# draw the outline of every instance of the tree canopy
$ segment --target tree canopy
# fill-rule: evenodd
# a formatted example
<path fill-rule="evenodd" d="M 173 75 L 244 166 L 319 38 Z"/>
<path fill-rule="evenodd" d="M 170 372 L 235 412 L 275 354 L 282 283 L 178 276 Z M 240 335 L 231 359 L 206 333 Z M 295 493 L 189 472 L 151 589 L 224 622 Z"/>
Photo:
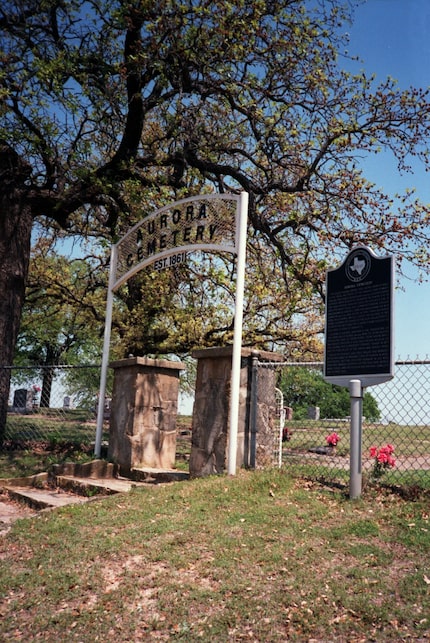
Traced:
<path fill-rule="evenodd" d="M 399 90 L 391 78 L 377 86 L 363 72 L 356 76 L 341 69 L 348 43 L 345 29 L 352 14 L 350 2 L 339 0 L 240 0 L 236 2 L 189 0 L 4 0 L 0 8 L 0 363 L 10 365 L 17 336 L 28 272 L 32 226 L 35 219 L 73 234 L 84 234 L 115 241 L 144 215 L 173 200 L 203 192 L 250 192 L 249 247 L 251 277 L 247 292 L 249 342 L 276 343 L 287 351 L 290 338 L 295 351 L 302 340 L 322 330 L 315 317 L 327 265 L 359 241 L 413 262 L 425 270 L 428 265 L 428 208 L 406 193 L 396 204 L 364 175 L 358 157 L 363 153 L 390 151 L 397 160 L 399 171 L 407 171 L 411 156 L 429 165 L 429 93 L 419 89 Z M 208 334 L 221 342 L 231 327 L 231 308 L 226 307 L 227 318 Z M 0 426 L 4 423 L 8 376 L 0 372 Z M 206 333 L 197 332 L 188 344 L 201 342 Z M 193 308 L 197 300 L 188 290 L 188 302 Z M 128 309 L 142 305 L 131 301 L 128 292 Z M 166 330 L 161 328 L 160 341 L 166 341 Z M 310 329 L 298 335 L 296 328 Z M 272 280 L 266 266 L 272 265 Z"/>
<path fill-rule="evenodd" d="M 302 419 L 308 417 L 308 408 L 314 406 L 319 408 L 321 417 L 326 419 L 345 418 L 350 415 L 350 396 L 348 388 L 331 384 L 325 381 L 321 372 L 316 369 L 301 367 L 289 367 L 283 371 L 279 385 L 284 395 L 285 403 L 293 409 L 295 419 Z M 381 416 L 377 402 L 370 392 L 366 391 L 363 397 L 363 414 L 368 421 L 377 421 Z"/>

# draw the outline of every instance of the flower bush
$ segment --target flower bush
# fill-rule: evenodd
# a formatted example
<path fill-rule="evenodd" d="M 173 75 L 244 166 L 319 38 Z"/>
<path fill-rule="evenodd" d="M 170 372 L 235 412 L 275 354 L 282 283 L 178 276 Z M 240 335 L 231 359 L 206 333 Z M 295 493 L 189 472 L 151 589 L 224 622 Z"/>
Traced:
<path fill-rule="evenodd" d="M 390 444 L 386 444 L 385 446 L 380 447 L 372 446 L 370 449 L 370 457 L 374 459 L 374 464 L 372 474 L 372 478 L 379 478 L 389 469 L 395 467 L 395 458 L 393 457 L 394 451 L 394 446 Z"/>
<path fill-rule="evenodd" d="M 325 438 L 328 445 L 331 446 L 335 447 L 338 443 L 340 440 L 340 438 L 336 432 L 334 432 L 326 436 L 326 438 Z"/>

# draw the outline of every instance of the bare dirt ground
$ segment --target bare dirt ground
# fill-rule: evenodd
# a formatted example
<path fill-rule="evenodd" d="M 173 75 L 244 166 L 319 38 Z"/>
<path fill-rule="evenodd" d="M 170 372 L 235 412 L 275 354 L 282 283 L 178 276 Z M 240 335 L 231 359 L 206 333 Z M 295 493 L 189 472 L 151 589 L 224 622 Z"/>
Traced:
<path fill-rule="evenodd" d="M 6 493 L 0 493 L 0 536 L 6 533 L 11 527 L 14 522 L 19 519 L 36 515 L 36 511 L 22 503 L 10 499 Z"/>

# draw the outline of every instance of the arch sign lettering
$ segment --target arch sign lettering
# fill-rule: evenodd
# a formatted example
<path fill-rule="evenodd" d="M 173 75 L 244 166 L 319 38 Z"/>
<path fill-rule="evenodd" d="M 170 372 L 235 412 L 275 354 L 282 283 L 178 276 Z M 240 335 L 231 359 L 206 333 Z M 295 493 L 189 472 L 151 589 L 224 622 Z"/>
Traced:
<path fill-rule="evenodd" d="M 168 269 L 186 261 L 187 253 L 195 251 L 222 251 L 231 253 L 237 256 L 237 268 L 231 392 L 230 413 L 230 430 L 228 472 L 234 475 L 236 468 L 236 455 L 241 346 L 242 338 L 243 298 L 246 252 L 246 231 L 248 207 L 248 194 L 243 192 L 239 194 L 224 194 L 202 195 L 181 200 L 160 209 L 145 218 L 131 229 L 120 241 L 111 247 L 110 274 L 106 310 L 104 343 L 100 385 L 95 452 L 96 456 L 100 456 L 103 425 L 103 412 L 109 354 L 112 315 L 113 295 L 118 288 L 143 268 L 151 266 L 156 270 Z"/>

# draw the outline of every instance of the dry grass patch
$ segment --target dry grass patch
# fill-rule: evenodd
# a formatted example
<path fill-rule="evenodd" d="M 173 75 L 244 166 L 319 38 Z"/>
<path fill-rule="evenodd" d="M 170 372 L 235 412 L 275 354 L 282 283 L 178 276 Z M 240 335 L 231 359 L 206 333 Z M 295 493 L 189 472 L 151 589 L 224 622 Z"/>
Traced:
<path fill-rule="evenodd" d="M 430 529 L 426 499 L 409 502 L 392 495 L 371 491 L 359 502 L 351 502 L 338 492 L 290 478 L 284 471 L 242 472 L 236 477 L 216 477 L 137 490 L 127 495 L 107 498 L 87 505 L 71 507 L 17 523 L 0 545 L 1 633 L 7 641 L 133 641 L 291 641 L 368 641 L 423 640 L 430 635 L 430 594 L 426 578 L 430 577 Z"/>

